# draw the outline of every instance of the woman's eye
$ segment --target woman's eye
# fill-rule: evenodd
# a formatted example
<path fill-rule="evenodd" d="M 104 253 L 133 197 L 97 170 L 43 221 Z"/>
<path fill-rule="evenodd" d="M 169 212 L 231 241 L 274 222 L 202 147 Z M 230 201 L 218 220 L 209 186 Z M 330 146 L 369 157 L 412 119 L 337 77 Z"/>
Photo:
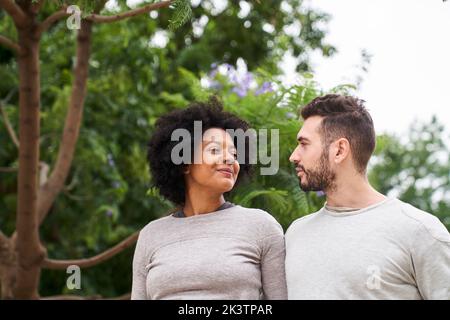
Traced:
<path fill-rule="evenodd" d="M 217 148 L 214 148 L 210 149 L 211 154 L 218 154 L 220 150 Z"/>

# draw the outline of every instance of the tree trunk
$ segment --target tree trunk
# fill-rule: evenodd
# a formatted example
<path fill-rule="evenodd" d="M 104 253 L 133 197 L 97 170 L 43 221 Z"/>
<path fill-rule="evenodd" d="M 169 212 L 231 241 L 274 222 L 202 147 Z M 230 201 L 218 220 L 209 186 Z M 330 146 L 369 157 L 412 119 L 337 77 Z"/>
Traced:
<path fill-rule="evenodd" d="M 18 262 L 14 292 L 15 298 L 24 299 L 37 299 L 41 265 L 44 255 L 44 251 L 40 245 L 37 206 L 39 150 L 40 122 L 40 78 L 39 55 L 39 37 L 34 16 L 30 16 L 26 26 L 18 29 L 19 44 L 21 48 L 18 58 L 20 88 L 19 89 L 19 138 L 20 142 L 19 155 L 18 198 L 17 216 L 16 221 L 17 239 L 16 246 Z"/>
<path fill-rule="evenodd" d="M 14 295 L 13 290 L 15 282 L 15 275 L 17 262 L 14 245 L 13 241 L 9 240 L 0 230 L 0 269 L 1 299 L 13 299 Z"/>
<path fill-rule="evenodd" d="M 61 268 L 72 262 L 71 260 L 57 261 L 46 259 L 46 250 L 40 243 L 39 226 L 47 214 L 58 194 L 62 189 L 70 169 L 80 128 L 87 83 L 92 31 L 93 22 L 107 23 L 121 20 L 161 8 L 168 7 L 173 1 L 162 1 L 113 16 L 102 16 L 98 14 L 107 0 L 100 1 L 94 13 L 82 20 L 77 39 L 77 59 L 74 70 L 74 77 L 66 121 L 57 160 L 50 178 L 46 180 L 47 175 L 43 171 L 41 185 L 39 181 L 40 98 L 40 78 L 39 51 L 41 34 L 53 23 L 67 16 L 65 10 L 56 12 L 40 24 L 35 17 L 45 1 L 41 0 L 34 2 L 27 0 L 0 0 L 0 7 L 11 16 L 17 29 L 18 39 L 17 44 L 4 37 L 0 37 L 0 44 L 6 45 L 16 52 L 19 71 L 19 144 L 19 167 L 17 188 L 18 196 L 16 224 L 16 230 L 9 239 L 0 232 L 0 282 L 2 299 L 39 299 L 39 281 L 42 266 Z M 92 258 L 74 261 L 86 266 L 90 266 L 108 259 L 136 241 L 138 233 L 136 233 L 109 250 Z M 118 299 L 128 299 L 130 294 L 126 294 Z"/>

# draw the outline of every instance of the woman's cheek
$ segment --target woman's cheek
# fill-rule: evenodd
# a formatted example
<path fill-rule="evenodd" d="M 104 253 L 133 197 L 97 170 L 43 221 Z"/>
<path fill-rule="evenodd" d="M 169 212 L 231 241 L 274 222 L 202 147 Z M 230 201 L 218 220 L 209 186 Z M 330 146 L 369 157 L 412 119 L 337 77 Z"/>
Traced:
<path fill-rule="evenodd" d="M 202 164 L 211 165 L 213 162 L 213 160 L 211 156 L 208 152 L 204 152 L 202 156 Z"/>
<path fill-rule="evenodd" d="M 235 178 L 235 182 L 237 179 L 240 171 L 240 167 L 237 161 L 236 161 L 234 165 Z"/>

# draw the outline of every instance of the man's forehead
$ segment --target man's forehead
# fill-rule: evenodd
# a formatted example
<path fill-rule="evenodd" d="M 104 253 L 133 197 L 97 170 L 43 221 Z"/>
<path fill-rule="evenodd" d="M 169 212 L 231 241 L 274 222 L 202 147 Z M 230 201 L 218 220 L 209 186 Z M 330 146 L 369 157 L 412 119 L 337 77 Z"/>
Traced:
<path fill-rule="evenodd" d="M 305 120 L 302 127 L 298 133 L 297 138 L 297 139 L 302 138 L 306 138 L 310 140 L 313 138 L 316 138 L 319 134 L 319 130 L 318 130 L 320 126 L 322 121 L 322 117 L 313 116 Z"/>

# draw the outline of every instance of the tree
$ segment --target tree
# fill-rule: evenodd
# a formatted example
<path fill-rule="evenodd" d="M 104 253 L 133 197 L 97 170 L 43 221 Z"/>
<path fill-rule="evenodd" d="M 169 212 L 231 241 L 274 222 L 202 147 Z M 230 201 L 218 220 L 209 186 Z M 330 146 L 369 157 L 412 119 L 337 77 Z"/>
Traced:
<path fill-rule="evenodd" d="M 1 0 L 0 7 L 12 18 L 18 37 L 17 43 L 4 36 L 0 36 L 0 43 L 10 49 L 16 54 L 19 73 L 19 122 L 19 141 L 15 139 L 19 149 L 18 195 L 16 231 L 9 240 L 1 233 L 2 263 L 2 293 L 4 298 L 39 298 L 38 289 L 41 267 L 59 268 L 68 266 L 73 261 L 53 261 L 46 258 L 46 250 L 40 243 L 39 226 L 43 221 L 56 197 L 63 187 L 71 165 L 80 127 L 86 91 L 86 86 L 92 37 L 92 27 L 94 23 L 111 23 L 172 5 L 172 1 L 163 1 L 111 16 L 103 16 L 99 14 L 106 1 L 91 1 L 93 13 L 88 14 L 81 20 L 77 38 L 76 64 L 73 71 L 73 83 L 64 130 L 56 162 L 48 179 L 43 173 L 48 170 L 48 165 L 43 163 L 39 166 L 40 108 L 40 68 L 39 61 L 40 43 L 42 35 L 52 25 L 60 20 L 69 16 L 65 6 L 49 15 L 45 20 L 39 21 L 38 16 L 45 1 L 23 1 Z M 76 262 L 83 264 L 98 263 L 133 243 L 136 239 L 136 233 L 109 251 L 90 259 Z M 186 1 L 173 1 L 177 9 L 174 24 L 180 24 L 186 20 Z"/>
<path fill-rule="evenodd" d="M 450 153 L 444 128 L 434 115 L 429 123 L 416 123 L 411 126 L 407 137 L 399 138 L 398 136 L 386 134 L 378 137 L 375 156 L 371 164 L 369 178 L 374 187 L 384 194 L 389 194 L 437 216 L 450 231 Z"/>
<path fill-rule="evenodd" d="M 311 10 L 276 13 L 283 1 L 253 5 L 247 19 L 239 17 L 238 3 L 230 2 L 227 9 L 217 15 L 207 1 L 194 8 L 194 26 L 205 14 L 211 21 L 204 30 L 205 42 L 197 34 L 189 34 L 191 25 L 182 27 L 189 11 L 185 1 L 174 1 L 179 6 L 174 16 L 161 9 L 155 25 L 142 15 L 147 12 L 168 7 L 171 1 L 147 4 L 132 10 L 126 7 L 125 1 L 118 1 L 120 12 L 105 16 L 100 14 L 111 14 L 101 9 L 106 1 L 76 1 L 85 11 L 76 39 L 61 33 L 65 26 L 56 22 L 68 17 L 66 2 L 1 0 L 0 4 L 1 32 L 7 35 L 0 37 L 0 57 L 2 81 L 0 91 L 4 97 L 2 111 L 4 124 L 13 143 L 1 145 L 2 162 L 14 167 L 0 168 L 2 172 L 10 173 L 20 168 L 18 182 L 10 175 L 0 181 L 1 199 L 9 207 L 17 203 L 16 223 L 12 226 L 6 218 L 2 228 L 13 229 L 11 238 L 0 234 L 2 298 L 37 298 L 41 268 L 64 268 L 70 263 L 79 263 L 85 267 L 101 262 L 133 243 L 136 238 L 135 220 L 114 229 L 100 246 L 95 236 L 116 222 L 119 211 L 133 212 L 142 201 L 141 194 L 134 194 L 131 189 L 145 185 L 145 163 L 142 158 L 142 144 L 129 142 L 136 138 L 129 133 L 129 121 L 146 122 L 145 126 L 138 133 L 140 142 L 145 132 L 158 115 L 173 108 L 184 106 L 195 97 L 188 77 L 181 77 L 178 69 L 184 66 L 197 74 L 209 70 L 210 62 L 235 62 L 241 55 L 248 60 L 251 69 L 263 63 L 275 73 L 277 60 L 285 50 L 298 50 L 300 69 L 307 69 L 307 51 L 318 48 L 326 55 L 333 53 L 333 48 L 321 42 L 325 34 L 313 24 L 326 19 L 325 15 L 317 14 Z M 52 210 L 65 220 L 61 212 L 68 212 L 67 204 L 76 208 L 69 213 L 92 217 L 76 229 L 88 230 L 73 235 L 91 233 L 91 237 L 86 237 L 87 249 L 73 250 L 71 256 L 84 256 L 86 252 L 95 254 L 95 258 L 70 261 L 55 261 L 47 258 L 47 250 L 56 256 L 54 240 L 59 238 L 58 228 L 74 229 L 71 225 L 55 227 L 57 219 L 52 217 L 45 225 L 40 225 Z M 166 49 L 147 51 L 139 38 L 139 33 L 148 34 L 158 29 L 169 29 L 180 26 L 179 32 L 170 34 L 171 41 Z M 72 192 L 80 179 L 88 185 L 102 201 L 91 200 L 89 205 L 76 203 L 81 198 Z M 171 205 L 154 197 L 152 201 L 145 201 L 145 209 L 151 209 L 154 218 Z M 283 35 L 283 25 L 302 22 L 301 37 Z M 120 116 L 125 122 L 118 135 L 108 129 L 115 126 L 107 116 L 112 112 Z M 137 96 L 152 105 L 152 109 L 137 108 L 129 113 L 119 109 L 121 105 L 135 107 Z M 103 192 L 94 175 L 111 179 L 114 187 Z M 72 39 L 77 43 L 75 65 L 67 62 L 72 54 Z M 158 62 L 154 68 L 144 68 L 145 59 L 139 59 L 139 55 Z M 96 172 L 92 169 L 108 161 L 111 171 Z M 131 48 L 125 54 L 113 46 L 107 49 L 108 42 Z M 109 133 L 120 143 L 120 148 L 105 142 Z M 135 67 L 127 63 L 128 70 L 119 67 L 128 57 L 137 62 Z M 96 255 L 107 243 L 119 243 L 109 251 Z M 79 139 L 82 117 L 88 134 Z M 128 21 L 129 31 L 124 32 L 124 23 L 108 24 L 134 17 Z M 300 1 L 284 1 L 294 8 L 300 7 Z M 19 139 L 13 129 L 15 122 L 20 122 Z M 101 24 L 96 37 L 91 34 L 95 24 Z M 249 19 L 252 25 L 243 32 L 242 24 Z M 273 25 L 274 32 L 265 32 L 266 22 Z M 15 162 L 14 147 L 19 147 L 19 162 Z M 111 205 L 105 205 L 103 196 L 114 199 Z M 99 127 L 100 121 L 109 121 L 107 129 Z M 89 161 L 90 172 L 79 170 Z M 19 97 L 19 113 L 12 106 Z M 98 37 L 104 39 L 103 45 L 91 40 Z M 115 163 L 118 150 L 125 154 Z M 102 94 L 100 88 L 111 90 L 111 94 Z M 54 136 L 62 130 L 62 140 Z M 131 234 L 130 238 L 121 243 L 120 239 Z M 98 60 L 104 68 L 97 71 Z M 75 154 L 80 161 L 73 166 Z M 91 87 L 88 80 L 88 68 L 90 72 Z M 19 80 L 14 77 L 15 70 L 19 75 Z M 127 181 L 128 175 L 136 180 Z M 39 239 L 39 230 L 44 234 Z"/>

